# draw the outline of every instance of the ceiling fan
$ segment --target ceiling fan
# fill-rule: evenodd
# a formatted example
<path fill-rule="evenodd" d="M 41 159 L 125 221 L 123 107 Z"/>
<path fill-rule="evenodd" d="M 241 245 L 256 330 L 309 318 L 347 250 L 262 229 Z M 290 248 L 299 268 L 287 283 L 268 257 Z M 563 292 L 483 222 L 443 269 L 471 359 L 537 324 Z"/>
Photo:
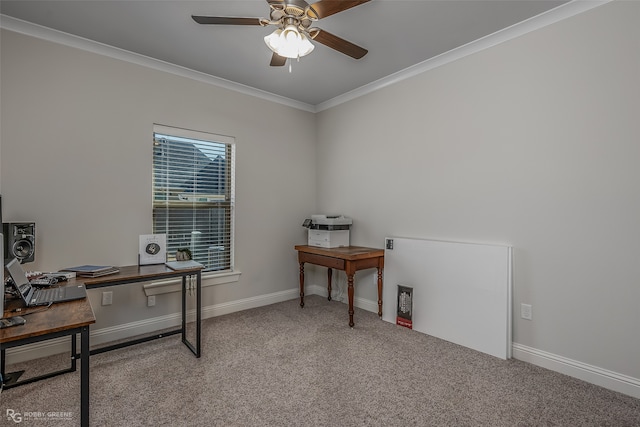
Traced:
<path fill-rule="evenodd" d="M 283 66 L 288 58 L 296 59 L 308 54 L 315 48 L 310 39 L 358 60 L 367 54 L 367 50 L 350 42 L 319 28 L 310 27 L 315 21 L 370 1 L 371 0 L 320 0 L 310 5 L 304 0 L 267 0 L 270 7 L 270 19 L 258 18 L 201 16 L 192 15 L 193 20 L 199 24 L 212 25 L 254 25 L 265 26 L 272 25 L 276 27 L 275 31 L 264 38 L 266 44 L 273 52 L 270 66 Z"/>

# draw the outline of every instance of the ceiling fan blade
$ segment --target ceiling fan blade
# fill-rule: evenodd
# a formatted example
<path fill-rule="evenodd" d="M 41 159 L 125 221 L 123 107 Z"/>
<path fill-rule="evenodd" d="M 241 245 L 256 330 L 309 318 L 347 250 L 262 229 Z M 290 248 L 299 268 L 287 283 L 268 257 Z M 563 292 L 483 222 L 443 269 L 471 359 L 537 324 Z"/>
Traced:
<path fill-rule="evenodd" d="M 334 0 L 322 0 L 312 3 L 307 14 L 311 19 L 321 19 L 326 17 L 346 10 L 370 1 L 371 0 L 346 0 L 342 1 Z"/>
<path fill-rule="evenodd" d="M 193 20 L 199 24 L 229 25 L 261 25 L 260 18 L 254 18 L 232 17 L 221 17 L 199 16 L 192 15 Z"/>
<path fill-rule="evenodd" d="M 275 53 L 273 53 L 270 64 L 270 66 L 284 66 L 286 62 L 287 58 L 279 55 Z"/>
<path fill-rule="evenodd" d="M 369 52 L 365 49 L 350 42 L 323 30 L 318 29 L 316 33 L 312 36 L 313 40 L 342 53 L 356 59 L 360 59 Z"/>

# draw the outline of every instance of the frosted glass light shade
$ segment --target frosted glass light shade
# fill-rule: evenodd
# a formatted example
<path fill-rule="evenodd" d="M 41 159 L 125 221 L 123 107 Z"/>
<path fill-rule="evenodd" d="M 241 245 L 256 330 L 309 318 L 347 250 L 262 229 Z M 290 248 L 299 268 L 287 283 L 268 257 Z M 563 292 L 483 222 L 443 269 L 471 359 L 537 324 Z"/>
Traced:
<path fill-rule="evenodd" d="M 264 38 L 265 42 L 270 49 L 277 54 L 283 57 L 290 58 L 297 58 L 305 56 L 312 52 L 315 46 L 311 43 L 306 35 L 299 32 L 295 26 L 291 25 L 284 29 L 277 29 L 272 33 Z"/>

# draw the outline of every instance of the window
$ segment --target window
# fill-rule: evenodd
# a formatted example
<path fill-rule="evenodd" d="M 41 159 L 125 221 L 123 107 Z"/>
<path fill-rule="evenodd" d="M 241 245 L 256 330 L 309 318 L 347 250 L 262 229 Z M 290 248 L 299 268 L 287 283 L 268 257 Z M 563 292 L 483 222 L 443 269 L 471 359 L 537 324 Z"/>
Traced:
<path fill-rule="evenodd" d="M 233 138 L 229 137 L 158 125 L 154 125 L 153 152 L 153 233 L 167 235 L 167 253 L 169 260 L 175 259 L 176 250 L 186 248 L 190 250 L 193 260 L 201 263 L 205 266 L 204 271 L 233 270 L 234 178 L 235 144 Z"/>

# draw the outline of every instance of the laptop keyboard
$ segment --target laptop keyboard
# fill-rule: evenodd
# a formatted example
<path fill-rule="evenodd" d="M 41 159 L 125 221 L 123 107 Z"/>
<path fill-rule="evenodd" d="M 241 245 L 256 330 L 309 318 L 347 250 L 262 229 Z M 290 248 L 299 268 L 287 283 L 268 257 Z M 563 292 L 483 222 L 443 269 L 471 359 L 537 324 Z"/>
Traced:
<path fill-rule="evenodd" d="M 54 301 L 64 295 L 64 289 L 61 287 L 51 288 L 43 289 L 39 290 L 36 299 L 36 303 L 43 302 L 47 302 Z"/>

